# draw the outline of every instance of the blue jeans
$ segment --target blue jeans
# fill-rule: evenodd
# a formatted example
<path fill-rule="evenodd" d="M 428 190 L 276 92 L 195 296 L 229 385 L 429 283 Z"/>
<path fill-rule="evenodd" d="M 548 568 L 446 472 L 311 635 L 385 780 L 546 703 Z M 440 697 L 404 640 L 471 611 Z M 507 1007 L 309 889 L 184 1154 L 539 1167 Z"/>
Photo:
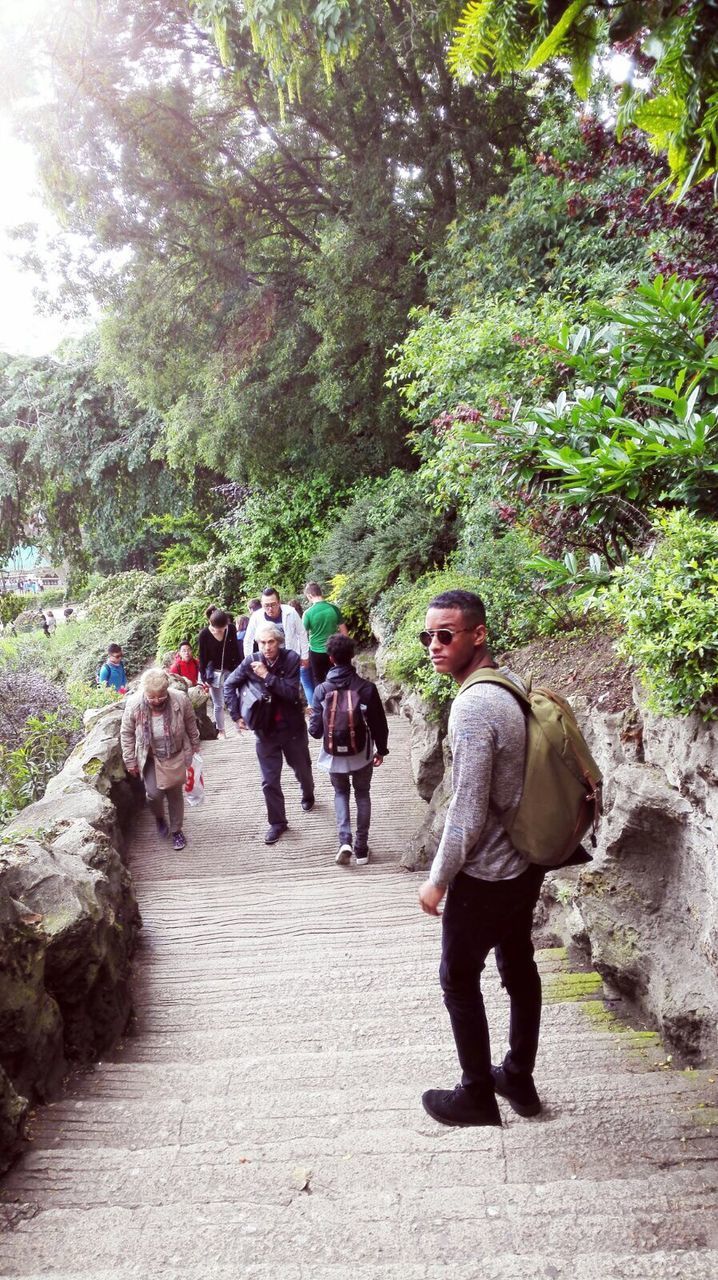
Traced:
<path fill-rule="evenodd" d="M 334 790 L 334 803 L 338 835 L 340 843 L 352 844 L 352 832 L 350 810 L 350 788 L 353 784 L 357 812 L 355 853 L 365 851 L 367 847 L 371 813 L 370 789 L 374 768 L 372 761 L 366 766 L 353 772 L 330 772 L 329 776 Z"/>
<path fill-rule="evenodd" d="M 218 731 L 223 731 L 225 727 L 224 683 L 229 673 L 223 669 L 219 674 L 219 681 L 217 685 L 210 684 L 210 694 L 214 710 L 215 724 Z"/>
<path fill-rule="evenodd" d="M 532 1075 L 537 1053 L 541 1013 L 541 985 L 531 937 L 533 914 L 544 876 L 543 868 L 532 865 L 516 879 L 489 882 L 459 872 L 449 889 L 442 918 L 442 951 L 440 981 L 462 1071 L 462 1084 L 478 1093 L 493 1093 L 489 1032 L 479 980 L 490 950 L 495 950 L 497 968 L 510 1003 L 509 1051 L 503 1063 L 508 1073 L 524 1077 Z"/>
<path fill-rule="evenodd" d="M 311 667 L 300 667 L 300 681 L 307 701 L 307 705 L 311 708 L 312 706 L 315 684 L 312 673 Z"/>

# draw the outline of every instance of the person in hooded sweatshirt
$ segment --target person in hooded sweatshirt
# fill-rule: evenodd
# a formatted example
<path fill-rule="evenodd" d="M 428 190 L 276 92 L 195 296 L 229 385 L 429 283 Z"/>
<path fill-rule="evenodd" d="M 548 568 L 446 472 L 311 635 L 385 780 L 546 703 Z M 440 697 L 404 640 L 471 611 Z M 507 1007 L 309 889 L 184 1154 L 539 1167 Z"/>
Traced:
<path fill-rule="evenodd" d="M 358 675 L 353 664 L 356 646 L 351 636 L 337 633 L 327 638 L 326 647 L 330 664 L 327 679 L 315 688 L 308 729 L 311 737 L 323 739 L 317 764 L 328 771 L 334 792 L 335 813 L 340 847 L 335 857 L 336 865 L 349 864 L 353 853 L 357 865 L 366 865 L 369 860 L 368 838 L 371 815 L 370 790 L 374 769 L 380 766 L 388 752 L 388 726 L 385 711 L 376 685 Z M 353 786 L 356 805 L 356 836 L 353 842 L 350 808 L 350 793 Z"/>

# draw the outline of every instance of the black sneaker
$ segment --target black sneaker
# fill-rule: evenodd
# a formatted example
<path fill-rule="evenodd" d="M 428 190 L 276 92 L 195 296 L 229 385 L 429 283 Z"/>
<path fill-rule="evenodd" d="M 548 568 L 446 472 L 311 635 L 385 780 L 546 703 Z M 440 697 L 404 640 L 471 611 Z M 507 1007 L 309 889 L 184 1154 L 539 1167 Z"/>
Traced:
<path fill-rule="evenodd" d="M 315 804 L 315 798 L 313 795 L 310 797 L 302 798 L 301 803 L 302 810 L 306 812 L 310 812 L 313 808 Z"/>
<path fill-rule="evenodd" d="M 491 1071 L 496 1093 L 505 1098 L 516 1113 L 527 1118 L 538 1115 L 542 1109 L 542 1105 L 531 1076 L 517 1076 L 507 1072 L 503 1066 L 492 1066 Z"/>
<path fill-rule="evenodd" d="M 354 851 L 356 865 L 360 866 L 367 865 L 369 861 L 369 852 L 368 848 L 355 848 Z"/>
<path fill-rule="evenodd" d="M 288 823 L 278 823 L 270 825 L 265 835 L 265 844 L 271 845 L 277 842 L 282 835 L 288 828 Z"/>
<path fill-rule="evenodd" d="M 183 850 L 187 844 L 186 838 L 180 829 L 172 834 L 172 846 L 174 850 L 179 851 Z"/>
<path fill-rule="evenodd" d="M 428 1090 L 422 1096 L 422 1104 L 429 1115 L 435 1120 L 445 1125 L 461 1127 L 478 1126 L 502 1126 L 501 1116 L 494 1096 L 490 1095 L 482 1099 L 478 1099 L 462 1086 L 458 1084 L 454 1090 Z"/>

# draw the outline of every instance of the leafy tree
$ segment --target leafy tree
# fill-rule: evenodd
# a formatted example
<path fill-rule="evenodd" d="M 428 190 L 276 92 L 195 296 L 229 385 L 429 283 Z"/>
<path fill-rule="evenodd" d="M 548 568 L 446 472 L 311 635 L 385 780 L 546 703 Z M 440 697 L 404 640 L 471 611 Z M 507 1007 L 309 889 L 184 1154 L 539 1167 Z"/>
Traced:
<path fill-rule="evenodd" d="M 241 6 L 228 0 L 195 0 L 195 8 L 210 23 L 225 63 L 231 64 L 234 33 L 247 28 L 283 99 L 301 94 L 306 57 L 318 50 L 327 75 L 339 75 L 350 61 L 357 59 L 387 13 L 411 41 L 423 17 L 434 33 L 455 27 L 447 65 L 461 82 L 484 81 L 490 70 L 509 78 L 568 57 L 577 94 L 585 99 L 600 72 L 601 59 L 611 48 L 633 55 L 632 73 L 622 92 L 621 111 L 623 123 L 635 123 L 670 161 L 671 175 L 679 194 L 718 171 L 718 15 L 715 0 L 558 0 L 470 0 L 464 6 L 445 0 L 424 17 L 406 0 L 388 0 L 382 7 L 369 0 L 330 0 L 318 5 L 305 0 L 246 0 Z"/>
<path fill-rule="evenodd" d="M 97 340 L 90 338 L 79 344 L 66 344 L 58 357 L 5 359 L 0 368 L 0 496 L 4 545 L 10 549 L 22 541 L 40 541 L 76 568 L 120 569 L 132 565 L 150 567 L 162 549 L 191 524 L 199 536 L 204 523 L 201 514 L 185 514 L 188 499 L 205 508 L 212 499 L 208 479 L 199 471 L 189 489 L 154 456 L 163 427 L 155 410 L 142 410 L 119 380 L 103 378 L 98 369 Z M 193 548 L 197 555 L 214 544 L 210 533 Z"/>
<path fill-rule="evenodd" d="M 348 75 L 339 67 L 329 82 L 319 49 L 302 47 L 301 95 L 280 103 L 276 83 L 253 39 L 262 23 L 230 3 L 196 9 L 219 39 L 225 66 L 203 22 L 191 20 L 185 6 L 150 0 L 110 0 L 101 7 L 81 0 L 61 30 L 52 30 L 52 101 L 24 126 L 40 148 L 43 174 L 55 208 L 69 229 L 82 234 L 87 251 L 63 271 L 71 302 L 90 289 L 111 314 L 102 332 L 107 364 L 126 379 L 138 402 L 154 406 L 164 416 L 161 447 L 174 465 L 190 471 L 196 462 L 233 479 L 259 481 L 285 466 L 306 467 L 318 459 L 332 475 L 380 471 L 406 456 L 396 397 L 384 384 L 385 349 L 401 336 L 409 306 L 422 299 L 422 254 L 436 243 L 464 205 L 481 203 L 503 186 L 508 148 L 523 137 L 526 117 L 540 109 L 513 86 L 488 87 L 482 99 L 450 78 L 445 65 L 446 31 L 433 21 L 433 5 L 374 4 L 370 27 Z"/>
<path fill-rule="evenodd" d="M 597 56 L 611 46 L 632 52 L 635 70 L 622 91 L 620 117 L 622 127 L 632 123 L 645 132 L 653 147 L 668 156 L 671 180 L 679 197 L 693 185 L 718 173 L 718 14 L 714 0 L 650 0 L 641 4 L 636 0 L 470 0 L 460 19 L 449 56 L 449 67 L 461 79 L 484 74 L 492 67 L 504 74 L 543 67 L 550 59 L 569 56 L 577 94 L 585 98 L 596 75 Z"/>

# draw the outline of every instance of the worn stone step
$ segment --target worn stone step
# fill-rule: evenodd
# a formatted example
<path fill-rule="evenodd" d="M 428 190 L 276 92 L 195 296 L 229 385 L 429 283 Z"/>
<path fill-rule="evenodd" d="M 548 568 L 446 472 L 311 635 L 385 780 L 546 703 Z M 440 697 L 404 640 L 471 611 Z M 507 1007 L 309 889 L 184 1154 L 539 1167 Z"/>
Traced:
<path fill-rule="evenodd" d="M 229 1112 L 222 1134 L 216 1124 L 208 1135 L 203 1115 L 166 1112 L 157 1122 L 151 1140 L 137 1128 L 135 1142 L 116 1143 L 106 1127 L 93 1134 L 92 1121 L 60 1146 L 34 1150 L 8 1179 L 4 1195 L 12 1200 L 31 1201 L 40 1194 L 47 1203 L 83 1200 L 89 1205 L 121 1196 L 122 1187 L 134 1194 L 139 1169 L 148 1203 L 168 1195 L 170 1199 L 192 1198 L 193 1170 L 221 1178 L 231 1197 L 237 1169 L 244 1177 L 246 1164 L 252 1164 L 252 1178 L 260 1170 L 311 1166 L 316 1180 L 352 1190 L 368 1179 L 373 1187 L 400 1188 L 409 1172 L 417 1179 L 416 1186 L 431 1185 L 430 1171 L 442 1171 L 442 1188 L 458 1178 L 457 1164 L 460 1160 L 460 1183 L 499 1187 L 532 1179 L 541 1187 L 581 1178 L 591 1181 L 625 1181 L 628 1196 L 633 1182 L 654 1176 L 709 1168 L 718 1158 L 715 1138 L 688 1131 L 690 1142 L 659 1135 L 617 1143 L 603 1139 L 598 1125 L 587 1131 L 580 1119 L 556 1135 L 551 1125 L 522 1122 L 507 1110 L 504 1130 L 433 1134 L 427 1118 L 411 1128 L 411 1118 L 398 1111 L 384 1129 L 354 1127 L 331 1119 L 313 1129 L 298 1125 L 292 1116 L 276 1116 L 276 1128 Z M 172 1164 L 172 1192 L 166 1190 L 167 1160 Z M 702 1179 L 712 1195 L 716 1188 Z"/>
<path fill-rule="evenodd" d="M 468 1263 L 445 1264 L 439 1260 L 397 1264 L 376 1262 L 332 1265 L 313 1264 L 310 1272 L 302 1261 L 283 1265 L 280 1280 L 435 1280 L 714 1280 L 718 1272 L 718 1251 L 704 1249 L 699 1250 L 658 1250 L 639 1256 L 623 1252 L 596 1254 L 574 1253 L 570 1258 L 548 1257 L 542 1254 L 511 1255 L 501 1254 L 478 1258 Z M 131 1277 L 144 1276 L 143 1267 L 127 1262 L 120 1270 L 103 1271 L 23 1273 L 23 1280 L 45 1280 L 48 1274 L 55 1280 L 127 1280 Z M 279 1280 L 274 1262 L 256 1261 L 243 1268 L 242 1280 Z M 200 1268 L 163 1268 L 161 1280 L 207 1280 L 208 1270 Z M 219 1265 L 211 1269 L 212 1280 L 237 1280 L 237 1269 Z"/>
<path fill-rule="evenodd" d="M 146 928 L 136 967 L 137 1025 L 107 1062 L 72 1079 L 67 1098 L 37 1114 L 34 1144 L 4 1182 L 0 1215 L 9 1228 L 0 1237 L 0 1275 L 63 1280 L 123 1280 L 127 1276 L 219 1280 L 502 1280 L 715 1280 L 718 1207 L 712 1073 L 685 1074 L 658 1066 L 663 1058 L 641 1030 L 619 1030 L 595 995 L 595 977 L 571 979 L 557 950 L 539 956 L 547 999 L 537 1078 L 546 1111 L 534 1121 L 521 1120 L 502 1101 L 503 1129 L 453 1130 L 433 1124 L 420 1107 L 424 1087 L 453 1085 L 459 1073 L 437 979 L 441 924 L 420 914 L 415 900 L 420 878 L 397 874 L 396 861 L 423 802 L 412 806 L 406 723 L 392 723 L 395 747 L 374 790 L 376 859 L 366 868 L 335 868 L 331 788 L 319 778 L 317 810 L 303 816 L 293 781 L 287 786 L 292 833 L 271 850 L 262 846 L 264 819 L 252 744 L 226 741 L 206 746 L 209 803 L 188 817 L 189 849 L 175 856 L 144 815 L 131 851 Z M 508 1006 L 491 963 L 484 984 L 497 1056 L 506 1035 Z"/>
<path fill-rule="evenodd" d="M 87 1235 L 92 1239 L 94 1269 L 120 1267 L 140 1249 L 149 1274 L 158 1274 L 168 1265 L 205 1266 L 208 1273 L 230 1264 L 241 1270 L 262 1258 L 275 1264 L 278 1276 L 299 1257 L 307 1268 L 320 1264 L 415 1263 L 426 1257 L 440 1257 L 444 1263 L 504 1253 L 571 1257 L 580 1230 L 582 1252 L 598 1254 L 629 1250 L 641 1254 L 669 1248 L 715 1248 L 716 1196 L 698 1195 L 693 1184 L 680 1205 L 673 1196 L 659 1192 L 643 1200 L 638 1186 L 635 1204 L 627 1203 L 624 1185 L 619 1187 L 616 1205 L 605 1197 L 605 1183 L 595 1186 L 596 1198 L 577 1201 L 576 1211 L 567 1212 L 530 1187 L 517 1197 L 502 1188 L 483 1196 L 480 1186 L 451 1187 L 437 1200 L 436 1186 L 406 1196 L 400 1189 L 366 1186 L 363 1196 L 345 1199 L 335 1192 L 309 1191 L 287 1184 L 264 1190 L 252 1186 L 250 1168 L 245 1194 L 235 1191 L 231 1201 L 214 1199 L 211 1179 L 193 1202 L 158 1206 L 146 1203 L 142 1175 L 138 1165 L 134 1202 L 125 1206 L 47 1208 L 31 1231 L 21 1222 L 10 1237 L 0 1237 L 0 1264 L 6 1264 L 5 1242 L 11 1240 L 14 1271 L 53 1269 L 60 1253 L 71 1265 L 74 1251 L 83 1252 Z M 168 1160 L 166 1185 L 171 1186 L 174 1171 Z"/>

